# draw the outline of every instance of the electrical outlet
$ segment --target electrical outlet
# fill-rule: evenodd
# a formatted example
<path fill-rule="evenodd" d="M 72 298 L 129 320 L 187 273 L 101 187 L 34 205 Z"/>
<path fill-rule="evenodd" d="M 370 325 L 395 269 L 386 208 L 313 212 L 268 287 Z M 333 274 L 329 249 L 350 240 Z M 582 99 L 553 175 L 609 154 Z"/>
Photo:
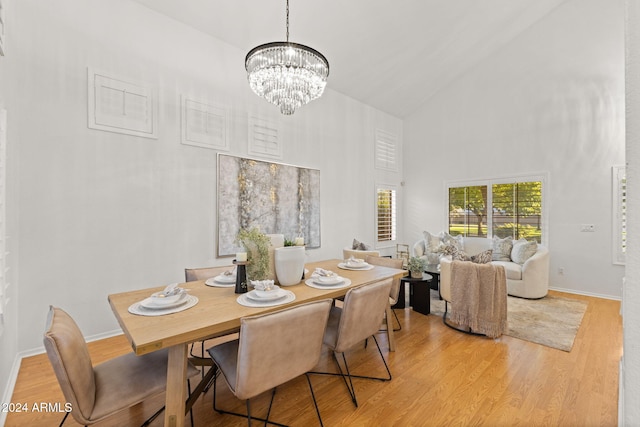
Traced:
<path fill-rule="evenodd" d="M 581 232 L 595 232 L 595 225 L 593 224 L 582 224 L 581 227 Z"/>
<path fill-rule="evenodd" d="M 558 269 L 558 274 L 560 275 L 564 275 L 564 269 L 565 268 L 561 267 L 559 268 Z"/>

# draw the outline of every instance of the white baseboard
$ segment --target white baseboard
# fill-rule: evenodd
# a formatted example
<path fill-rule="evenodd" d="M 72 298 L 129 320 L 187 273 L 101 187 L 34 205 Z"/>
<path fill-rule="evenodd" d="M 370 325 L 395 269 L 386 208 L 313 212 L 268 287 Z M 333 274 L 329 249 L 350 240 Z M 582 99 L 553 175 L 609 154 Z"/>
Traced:
<path fill-rule="evenodd" d="M 565 293 L 569 293 L 573 294 L 580 295 L 595 297 L 599 298 L 612 300 L 621 301 L 621 297 L 617 296 L 601 294 L 592 293 L 588 292 L 579 292 L 575 290 L 555 287 L 549 287 L 550 290 L 552 290 Z"/>
<path fill-rule="evenodd" d="M 15 357 L 10 374 L 5 387 L 1 402 L 11 402 L 21 363 L 23 358 L 34 356 L 45 352 L 44 346 L 20 352 Z M 122 334 L 122 330 L 119 329 L 86 337 L 85 338 L 86 342 L 90 342 L 108 338 Z M 0 411 L 0 427 L 5 425 L 7 413 Z"/>

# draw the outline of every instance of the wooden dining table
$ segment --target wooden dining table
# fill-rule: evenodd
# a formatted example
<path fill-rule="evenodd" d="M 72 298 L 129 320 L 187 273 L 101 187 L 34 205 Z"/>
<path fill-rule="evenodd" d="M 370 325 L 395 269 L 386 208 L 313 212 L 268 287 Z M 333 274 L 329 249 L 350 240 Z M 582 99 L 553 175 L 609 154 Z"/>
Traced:
<path fill-rule="evenodd" d="M 318 268 L 333 271 L 351 281 L 350 286 L 338 289 L 318 289 L 305 285 L 303 280 L 297 285 L 285 287 L 295 294 L 295 300 L 281 305 L 265 307 L 246 307 L 237 302 L 238 295 L 232 287 L 223 288 L 207 286 L 204 280 L 184 283 L 179 286 L 187 289 L 189 294 L 198 297 L 198 302 L 195 306 L 180 312 L 159 316 L 146 316 L 131 314 L 128 310 L 131 305 L 146 298 L 163 287 L 143 289 L 108 295 L 108 300 L 117 319 L 135 354 L 140 355 L 163 349 L 168 349 L 168 359 L 165 416 L 165 427 L 184 426 L 185 412 L 192 404 L 213 374 L 213 370 L 209 369 L 209 375 L 203 379 L 192 395 L 191 399 L 187 402 L 186 381 L 188 357 L 188 345 L 193 342 L 226 335 L 238 331 L 240 327 L 240 318 L 267 313 L 309 302 L 329 298 L 338 298 L 344 296 L 349 288 L 372 283 L 389 278 L 406 276 L 405 270 L 377 266 L 368 270 L 351 270 L 341 269 L 337 266 L 343 260 L 333 259 L 306 264 L 307 278 Z M 392 327 L 390 323 L 387 329 L 390 351 L 395 351 L 395 341 Z M 387 320 L 392 318 L 391 308 L 387 305 Z"/>

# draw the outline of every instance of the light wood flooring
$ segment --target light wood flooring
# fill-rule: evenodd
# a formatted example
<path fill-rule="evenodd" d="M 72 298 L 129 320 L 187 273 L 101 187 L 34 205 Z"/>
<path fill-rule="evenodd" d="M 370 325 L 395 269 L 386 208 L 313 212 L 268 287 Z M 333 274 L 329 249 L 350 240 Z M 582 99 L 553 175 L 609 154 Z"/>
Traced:
<path fill-rule="evenodd" d="M 352 404 L 340 377 L 311 376 L 325 426 L 581 426 L 617 426 L 618 368 L 622 350 L 622 328 L 618 301 L 551 292 L 556 295 L 585 300 L 589 304 L 571 352 L 560 351 L 507 336 L 494 340 L 460 333 L 444 326 L 440 317 L 422 315 L 409 309 L 397 310 L 403 329 L 397 333 L 397 352 L 388 353 L 385 333 L 377 334 L 393 375 L 391 382 L 354 380 L 360 406 L 356 409 Z M 65 403 L 46 354 L 23 359 L 12 400 L 13 403 Z M 318 425 L 305 378 L 301 377 L 278 388 L 272 414 L 273 420 L 294 426 Z M 195 426 L 246 426 L 246 419 L 214 413 L 212 409 L 212 390 L 198 400 L 194 408 Z M 137 426 L 164 403 L 162 396 L 116 415 L 97 426 Z M 382 374 L 384 370 L 374 345 L 360 347 L 347 354 L 353 373 Z M 88 344 L 94 364 L 131 350 L 123 336 L 119 336 Z M 9 413 L 5 426 L 58 426 L 63 413 Z M 244 411 L 244 402 L 235 400 L 222 380 L 219 384 L 219 405 L 238 411 Z M 268 393 L 252 399 L 252 409 L 259 415 L 265 415 Z M 332 357 L 325 351 L 319 369 L 334 369 Z M 64 426 L 77 425 L 70 416 Z M 163 422 L 161 417 L 151 425 L 160 426 Z"/>

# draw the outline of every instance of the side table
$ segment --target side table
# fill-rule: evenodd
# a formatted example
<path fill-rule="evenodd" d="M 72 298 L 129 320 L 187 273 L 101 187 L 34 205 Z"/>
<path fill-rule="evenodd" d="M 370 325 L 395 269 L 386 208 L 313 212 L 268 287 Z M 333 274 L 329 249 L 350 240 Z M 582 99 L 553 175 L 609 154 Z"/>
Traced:
<path fill-rule="evenodd" d="M 430 264 L 426 266 L 425 272 L 433 276 L 434 280 L 430 283 L 431 289 L 436 290 L 437 290 L 441 301 L 443 299 L 442 298 L 440 294 L 440 268 L 439 264 Z"/>
<path fill-rule="evenodd" d="M 421 278 L 417 278 L 405 277 L 401 278 L 401 289 L 403 288 L 405 283 L 409 283 L 410 287 L 410 304 L 414 311 L 427 315 L 430 314 L 430 289 L 429 282 L 433 281 L 433 276 L 424 272 Z"/>

